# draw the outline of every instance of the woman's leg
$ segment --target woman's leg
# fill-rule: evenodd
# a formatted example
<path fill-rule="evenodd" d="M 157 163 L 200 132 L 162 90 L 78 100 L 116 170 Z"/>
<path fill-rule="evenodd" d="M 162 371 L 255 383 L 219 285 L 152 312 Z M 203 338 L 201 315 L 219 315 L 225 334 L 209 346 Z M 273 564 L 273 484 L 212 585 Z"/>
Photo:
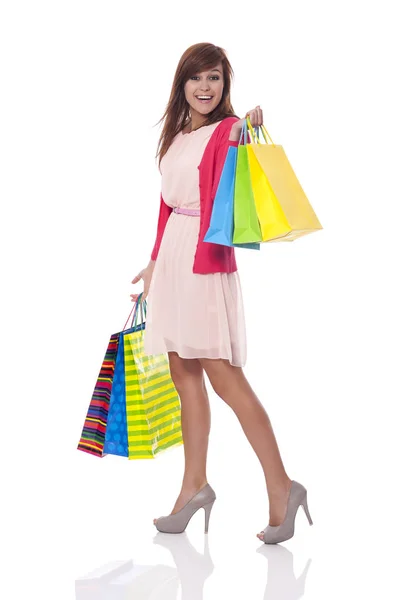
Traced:
<path fill-rule="evenodd" d="M 203 368 L 197 359 L 183 359 L 175 352 L 168 352 L 171 376 L 180 398 L 182 433 L 184 449 L 185 466 L 181 490 L 171 514 L 177 512 L 207 483 L 206 466 L 211 419 L 209 401 L 205 385 Z"/>
<path fill-rule="evenodd" d="M 262 466 L 265 477 L 269 502 L 269 525 L 275 526 L 281 524 L 284 519 L 291 485 L 291 481 L 285 470 L 270 420 L 263 406 L 248 382 L 241 368 L 232 366 L 227 359 L 206 359 L 200 358 L 199 361 L 206 372 L 214 391 L 232 408 L 239 420 L 242 427 Z M 261 532 L 258 537 L 263 540 Z"/>

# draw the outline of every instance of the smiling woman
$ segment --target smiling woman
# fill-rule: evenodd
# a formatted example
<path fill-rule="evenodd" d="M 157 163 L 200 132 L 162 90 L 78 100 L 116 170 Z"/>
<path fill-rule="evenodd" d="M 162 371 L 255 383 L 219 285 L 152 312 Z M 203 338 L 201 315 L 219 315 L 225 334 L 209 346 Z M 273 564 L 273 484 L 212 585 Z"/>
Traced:
<path fill-rule="evenodd" d="M 199 128 L 204 122 L 204 112 L 200 106 L 207 106 L 207 112 L 217 106 L 221 100 L 222 96 L 224 82 L 222 70 L 222 62 L 220 61 L 216 67 L 210 70 L 191 77 L 186 83 L 184 89 L 186 99 L 191 107 L 191 131 Z M 196 99 L 199 105 L 197 110 L 192 98 Z"/>
<path fill-rule="evenodd" d="M 202 43 L 189 47 L 181 58 L 176 71 L 168 104 L 163 117 L 165 121 L 159 143 L 159 166 L 162 176 L 160 206 L 156 238 L 149 264 L 131 283 L 143 278 L 149 301 L 144 338 L 145 355 L 168 353 L 171 376 L 180 397 L 182 420 L 182 433 L 185 449 L 185 468 L 181 492 L 171 514 L 154 520 L 157 530 L 169 533 L 183 532 L 192 515 L 201 507 L 205 510 L 205 532 L 216 494 L 207 481 L 206 470 L 207 447 L 210 428 L 210 408 L 203 376 L 205 371 L 216 393 L 234 410 L 264 470 L 270 502 L 270 523 L 257 537 L 267 543 L 276 543 L 290 538 L 294 531 L 294 518 L 300 503 L 307 512 L 306 489 L 299 483 L 290 479 L 285 470 L 267 413 L 246 379 L 242 370 L 246 360 L 246 332 L 240 280 L 233 247 L 204 242 L 204 236 L 209 224 L 217 186 L 227 153 L 231 146 L 238 146 L 237 136 L 242 120 L 234 114 L 230 98 L 232 69 L 224 50 L 212 44 Z M 259 106 L 248 113 L 252 125 L 262 125 L 262 112 Z"/>
<path fill-rule="evenodd" d="M 189 133 L 207 125 L 211 125 L 233 116 L 239 118 L 234 112 L 230 96 L 233 70 L 225 51 L 221 48 L 212 44 L 200 43 L 190 47 L 183 53 L 176 69 L 169 100 L 165 111 L 159 122 L 164 122 L 157 149 L 157 155 L 159 159 L 159 167 L 163 157 L 166 153 L 176 135 L 181 131 Z"/>
<path fill-rule="evenodd" d="M 224 85 L 222 61 L 219 61 L 217 66 L 209 71 L 205 71 L 189 78 L 184 87 L 185 97 L 190 107 L 190 121 L 185 127 L 190 131 L 194 131 L 206 123 L 208 113 L 214 109 L 221 101 Z M 202 109 L 206 106 L 206 110 Z"/>

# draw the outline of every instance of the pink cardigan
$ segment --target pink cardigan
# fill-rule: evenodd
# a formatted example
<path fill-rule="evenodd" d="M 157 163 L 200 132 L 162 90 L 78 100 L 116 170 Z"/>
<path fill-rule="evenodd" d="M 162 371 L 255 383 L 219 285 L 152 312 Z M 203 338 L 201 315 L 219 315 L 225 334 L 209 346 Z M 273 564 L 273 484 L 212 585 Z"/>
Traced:
<path fill-rule="evenodd" d="M 238 141 L 229 140 L 232 125 L 240 119 L 236 117 L 227 117 L 215 128 L 205 149 L 199 168 L 200 208 L 200 223 L 199 234 L 193 264 L 193 272 L 200 274 L 223 272 L 229 273 L 237 270 L 234 247 L 230 247 L 203 241 L 205 235 L 209 227 L 213 204 L 229 145 L 238 147 Z M 172 210 L 164 201 L 161 194 L 156 239 L 151 255 L 151 260 L 156 260 L 165 227 Z"/>

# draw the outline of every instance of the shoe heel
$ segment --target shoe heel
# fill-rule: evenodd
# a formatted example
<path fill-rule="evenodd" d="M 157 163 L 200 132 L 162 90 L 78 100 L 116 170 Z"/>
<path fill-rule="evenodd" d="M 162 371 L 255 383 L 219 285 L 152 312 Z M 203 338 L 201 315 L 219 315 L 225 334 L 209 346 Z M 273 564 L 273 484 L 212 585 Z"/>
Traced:
<path fill-rule="evenodd" d="M 203 506 L 205 513 L 205 533 L 208 533 L 209 522 L 211 510 L 215 501 L 214 499 L 213 501 Z"/>
<path fill-rule="evenodd" d="M 307 517 L 308 521 L 310 525 L 313 525 L 313 521 L 312 521 L 310 513 L 308 508 L 307 497 L 307 493 L 306 493 L 303 500 L 301 504 L 302 504 L 304 511 Z"/>

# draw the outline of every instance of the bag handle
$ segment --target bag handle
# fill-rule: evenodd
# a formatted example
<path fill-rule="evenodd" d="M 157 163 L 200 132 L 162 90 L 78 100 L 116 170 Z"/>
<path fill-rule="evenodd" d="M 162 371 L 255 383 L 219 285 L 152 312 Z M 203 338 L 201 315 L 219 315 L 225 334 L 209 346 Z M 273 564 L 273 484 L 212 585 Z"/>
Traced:
<path fill-rule="evenodd" d="M 139 297 L 138 295 L 138 300 L 137 304 L 141 305 L 140 306 L 141 318 L 141 324 L 142 324 L 146 321 L 143 317 L 143 307 L 144 309 L 144 314 L 146 318 L 147 316 L 147 301 L 145 300 L 144 299 L 142 303 L 141 300 L 142 292 Z M 135 310 L 135 316 L 133 326 L 135 329 L 137 325 L 137 322 L 138 310 Z"/>
<path fill-rule="evenodd" d="M 245 129 L 245 123 L 243 123 L 242 126 L 239 140 L 238 144 L 241 145 L 244 131 Z M 246 132 L 246 140 L 247 138 L 247 130 Z"/>
<path fill-rule="evenodd" d="M 141 299 L 143 292 L 138 295 L 138 296 L 137 300 L 131 310 L 122 331 L 126 330 L 126 326 L 132 313 L 133 310 L 135 312 L 134 313 L 132 317 L 131 328 L 133 327 L 133 322 L 135 319 L 135 325 L 136 327 L 137 315 L 137 310 L 139 303 L 141 308 L 142 324 L 143 322 L 143 315 Z M 145 298 L 143 302 L 144 306 L 144 313 L 146 317 L 147 315 L 147 301 Z"/>
<path fill-rule="evenodd" d="M 251 118 L 247 117 L 246 121 L 248 121 L 248 125 L 252 134 L 256 140 L 256 143 L 260 143 L 259 136 L 259 128 L 260 127 L 256 126 L 257 132 L 255 132 L 252 125 L 251 124 L 250 119 Z M 267 145 L 269 143 L 267 138 L 269 137 L 270 140 L 272 145 L 275 146 L 274 142 L 273 142 L 271 137 L 267 131 L 264 125 L 261 125 L 261 129 L 264 139 Z"/>
<path fill-rule="evenodd" d="M 243 140 L 243 146 L 249 142 L 245 141 L 244 142 L 243 138 L 243 134 L 245 134 L 244 139 L 247 140 L 249 136 L 250 141 L 249 143 L 255 143 L 252 137 L 252 135 L 251 131 L 248 131 L 247 119 L 245 119 L 243 124 L 242 127 L 240 136 L 239 141 L 239 145 L 241 145 L 242 141 Z"/>
<path fill-rule="evenodd" d="M 255 136 L 259 136 L 259 126 L 255 126 L 256 133 L 254 133 L 254 130 L 251 124 L 249 117 L 247 117 L 244 122 L 242 126 L 241 135 L 240 134 L 239 144 L 241 144 L 243 136 L 244 131 L 245 133 L 245 138 L 246 140 L 249 135 L 250 141 L 249 143 L 256 143 L 255 138 Z M 250 130 L 248 130 L 248 123 L 250 126 Z M 243 144 L 247 144 L 247 142 L 243 142 Z"/>

